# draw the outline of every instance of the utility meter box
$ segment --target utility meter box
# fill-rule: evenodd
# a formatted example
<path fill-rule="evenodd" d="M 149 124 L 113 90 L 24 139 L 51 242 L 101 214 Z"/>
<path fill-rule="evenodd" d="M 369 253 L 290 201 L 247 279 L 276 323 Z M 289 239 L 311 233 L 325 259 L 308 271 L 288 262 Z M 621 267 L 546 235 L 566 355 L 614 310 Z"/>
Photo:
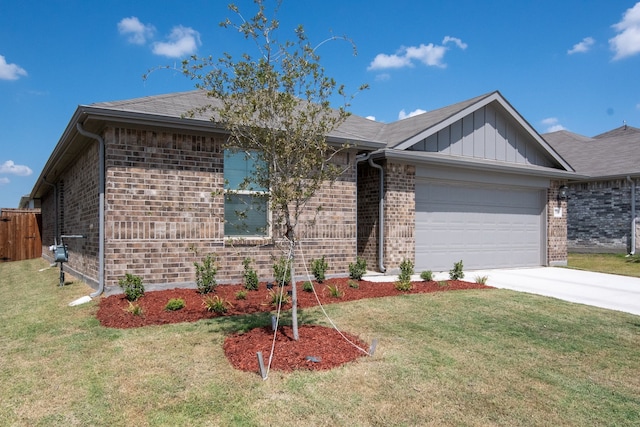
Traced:
<path fill-rule="evenodd" d="M 54 262 L 68 262 L 68 255 L 67 246 L 65 245 L 57 245 L 54 252 Z"/>

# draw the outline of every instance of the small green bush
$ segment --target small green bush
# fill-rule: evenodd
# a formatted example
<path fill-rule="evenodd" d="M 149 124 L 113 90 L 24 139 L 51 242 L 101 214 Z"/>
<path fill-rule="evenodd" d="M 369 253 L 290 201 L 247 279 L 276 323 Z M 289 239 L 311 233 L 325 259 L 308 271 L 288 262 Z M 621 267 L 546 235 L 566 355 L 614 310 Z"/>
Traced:
<path fill-rule="evenodd" d="M 309 281 L 305 281 L 302 285 L 302 290 L 308 292 L 312 292 L 313 290 L 313 284 Z"/>
<path fill-rule="evenodd" d="M 291 280 L 291 261 L 285 257 L 281 257 L 278 261 L 273 264 L 274 277 L 275 281 L 278 285 L 288 285 Z"/>
<path fill-rule="evenodd" d="M 328 285 L 327 288 L 328 292 L 329 290 L 329 295 L 334 298 L 340 298 L 343 296 L 343 292 L 341 292 L 337 286 L 338 285 Z"/>
<path fill-rule="evenodd" d="M 414 272 L 414 265 L 412 261 L 408 259 L 404 259 L 400 265 L 400 273 L 398 277 L 398 280 L 395 284 L 395 288 L 400 291 L 408 291 L 412 289 L 411 278 Z"/>
<path fill-rule="evenodd" d="M 438 285 L 441 287 L 448 287 L 449 285 L 448 281 L 444 280 L 440 280 L 439 282 L 438 280 Z"/>
<path fill-rule="evenodd" d="M 245 290 L 241 290 L 237 292 L 236 292 L 235 296 L 237 300 L 245 300 L 247 297 L 247 291 Z"/>
<path fill-rule="evenodd" d="M 206 294 L 212 292 L 217 285 L 215 277 L 217 273 L 218 269 L 215 261 L 215 257 L 209 254 L 202 261 L 202 263 L 194 262 L 194 265 L 196 269 L 196 283 L 198 290 L 201 294 Z"/>
<path fill-rule="evenodd" d="M 291 302 L 291 297 L 287 293 L 283 292 L 279 289 L 277 290 L 270 290 L 268 294 L 267 298 L 272 306 L 286 305 Z"/>
<path fill-rule="evenodd" d="M 365 259 L 357 256 L 356 263 L 349 263 L 349 270 L 350 278 L 356 280 L 361 280 L 366 273 L 367 269 L 367 263 Z"/>
<path fill-rule="evenodd" d="M 168 311 L 176 311 L 181 309 L 185 307 L 185 301 L 181 298 L 173 298 L 175 299 L 170 299 L 165 306 L 165 310 Z"/>
<path fill-rule="evenodd" d="M 486 285 L 486 284 L 488 280 L 488 276 L 476 276 L 475 279 L 475 283 L 479 284 Z"/>
<path fill-rule="evenodd" d="M 255 269 L 252 268 L 251 265 L 252 260 L 246 256 L 243 261 L 244 271 L 243 276 L 245 289 L 254 291 L 259 289 L 258 288 L 259 283 L 258 279 L 258 275 Z"/>
<path fill-rule="evenodd" d="M 312 260 L 312 272 L 318 283 L 322 283 L 326 277 L 326 272 L 328 268 L 328 264 L 326 261 L 324 255 L 320 259 L 316 259 Z"/>
<path fill-rule="evenodd" d="M 433 279 L 433 272 L 430 270 L 426 270 L 428 271 L 422 271 L 420 275 L 420 278 L 424 281 L 432 281 Z"/>
<path fill-rule="evenodd" d="M 144 288 L 141 277 L 127 273 L 126 273 L 125 277 L 120 279 L 118 283 L 123 290 L 125 296 L 128 301 L 135 301 L 144 295 Z"/>
<path fill-rule="evenodd" d="M 463 265 L 463 261 L 461 260 L 458 262 L 454 263 L 454 267 L 449 272 L 449 276 L 451 280 L 458 280 L 462 278 L 464 278 Z"/>
<path fill-rule="evenodd" d="M 348 286 L 351 288 L 355 289 L 359 289 L 359 285 L 357 281 L 351 280 L 348 281 Z"/>
<path fill-rule="evenodd" d="M 228 308 L 231 304 L 216 294 L 215 296 L 208 296 L 203 299 L 203 304 L 207 311 L 216 313 L 221 314 L 227 312 Z"/>

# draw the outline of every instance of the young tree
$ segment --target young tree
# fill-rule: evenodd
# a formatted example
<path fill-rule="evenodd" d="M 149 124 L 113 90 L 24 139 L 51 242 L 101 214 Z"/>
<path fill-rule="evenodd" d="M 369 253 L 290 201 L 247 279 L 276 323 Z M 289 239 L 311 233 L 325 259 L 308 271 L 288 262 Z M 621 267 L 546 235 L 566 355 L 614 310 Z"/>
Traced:
<path fill-rule="evenodd" d="M 241 151 L 255 158 L 256 171 L 241 184 L 243 189 L 268 189 L 268 201 L 272 217 L 271 226 L 275 237 L 283 237 L 290 246 L 290 253 L 294 254 L 298 240 L 297 227 L 308 202 L 322 186 L 337 179 L 345 171 L 332 160 L 347 146 L 338 146 L 327 143 L 326 135 L 344 122 L 349 114 L 346 109 L 351 98 L 346 96 L 342 85 L 337 85 L 334 79 L 326 76 L 315 47 L 311 45 L 302 26 L 296 28 L 294 41 L 279 42 L 274 35 L 280 24 L 276 19 L 268 19 L 265 13 L 265 0 L 254 0 L 259 10 L 249 21 L 243 18 L 237 6 L 231 4 L 228 8 L 238 16 L 239 22 L 235 23 L 228 19 L 221 23 L 222 27 L 235 29 L 256 46 L 258 53 L 254 56 L 247 53 L 236 59 L 228 52 L 218 59 L 193 57 L 182 64 L 183 73 L 199 82 L 196 86 L 207 91 L 213 102 L 203 110 L 212 112 L 212 120 L 225 126 L 229 133 L 227 147 Z M 293 258 L 290 262 L 292 282 L 292 314 L 294 338 L 298 340 L 297 297 Z M 336 109 L 331 108 L 330 99 L 337 94 L 343 97 L 344 104 Z M 331 37 L 320 44 L 333 40 L 344 40 L 352 43 L 344 37 Z M 277 1 L 274 15 L 282 2 Z"/>

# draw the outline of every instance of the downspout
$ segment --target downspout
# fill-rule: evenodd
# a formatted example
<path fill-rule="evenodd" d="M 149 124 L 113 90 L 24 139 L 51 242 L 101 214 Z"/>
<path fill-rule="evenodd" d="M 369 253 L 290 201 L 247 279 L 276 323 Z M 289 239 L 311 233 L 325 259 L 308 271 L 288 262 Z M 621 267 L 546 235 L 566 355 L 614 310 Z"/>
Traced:
<path fill-rule="evenodd" d="M 635 255 L 636 241 L 636 204 L 635 185 L 635 181 L 631 179 L 631 177 L 627 175 L 627 180 L 631 185 L 631 217 L 631 247 L 630 254 L 631 256 Z"/>
<path fill-rule="evenodd" d="M 379 222 L 378 245 L 379 268 L 380 272 L 385 273 L 387 268 L 384 265 L 384 171 L 383 167 L 373 162 L 371 157 L 371 153 L 367 153 L 359 158 L 358 161 L 368 161 L 369 165 L 374 168 L 379 170 L 380 179 L 379 180 Z"/>
<path fill-rule="evenodd" d="M 86 131 L 79 122 L 77 124 L 77 130 L 82 135 L 94 139 L 98 142 L 99 158 L 99 236 L 98 259 L 99 264 L 98 269 L 98 287 L 97 291 L 88 295 L 92 298 L 100 296 L 104 290 L 104 253 L 105 231 L 105 211 L 104 207 L 105 203 L 105 163 L 104 154 L 105 148 L 104 139 L 99 135 Z"/>

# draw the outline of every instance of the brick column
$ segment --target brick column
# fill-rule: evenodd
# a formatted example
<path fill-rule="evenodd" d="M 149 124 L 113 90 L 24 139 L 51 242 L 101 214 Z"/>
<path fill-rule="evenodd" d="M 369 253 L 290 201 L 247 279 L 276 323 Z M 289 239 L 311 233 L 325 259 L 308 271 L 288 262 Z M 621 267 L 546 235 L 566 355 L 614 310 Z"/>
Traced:
<path fill-rule="evenodd" d="M 551 266 L 567 266 L 567 200 L 558 200 L 558 194 L 560 186 L 567 184 L 563 181 L 552 181 L 547 192 L 547 264 Z"/>

